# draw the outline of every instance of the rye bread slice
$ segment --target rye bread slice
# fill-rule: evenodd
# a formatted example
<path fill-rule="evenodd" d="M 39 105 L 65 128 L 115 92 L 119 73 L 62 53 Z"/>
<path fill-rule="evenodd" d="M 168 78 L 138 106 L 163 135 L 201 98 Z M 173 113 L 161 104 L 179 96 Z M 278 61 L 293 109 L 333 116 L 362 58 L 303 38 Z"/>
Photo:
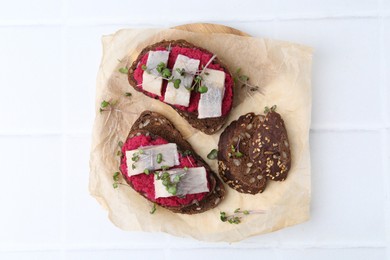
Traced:
<path fill-rule="evenodd" d="M 225 123 L 227 119 L 229 113 L 220 117 L 210 118 L 198 119 L 198 112 L 191 112 L 179 109 L 173 105 L 166 103 L 164 103 L 170 106 L 181 116 L 188 121 L 191 126 L 198 129 L 206 134 L 210 135 L 221 129 Z M 143 49 L 136 59 L 132 64 L 128 71 L 128 80 L 131 86 L 137 91 L 144 93 L 141 89 L 137 87 L 137 82 L 134 77 L 134 72 L 138 66 L 140 61 L 143 56 L 151 50 L 154 50 L 158 47 L 168 48 L 169 47 L 178 46 L 188 48 L 194 48 L 198 49 L 207 54 L 212 54 L 211 52 L 203 48 L 194 45 L 184 40 L 163 40 L 163 41 L 150 45 Z M 226 73 L 230 74 L 230 73 L 226 66 L 216 57 L 211 63 L 218 64 L 223 68 Z M 156 96 L 155 99 L 159 99 Z"/>
<path fill-rule="evenodd" d="M 192 147 L 183 137 L 180 133 L 167 118 L 155 112 L 149 111 L 144 111 L 139 117 L 133 125 L 128 136 L 130 138 L 138 134 L 147 135 L 154 137 L 161 137 L 171 143 L 176 143 L 179 151 L 183 152 L 186 151 L 190 151 L 191 155 L 195 158 L 198 167 L 205 167 L 208 173 L 208 181 L 210 190 L 206 196 L 200 201 L 192 201 L 192 204 L 174 207 L 159 205 L 176 213 L 189 214 L 195 214 L 204 212 L 217 206 L 221 202 L 225 195 L 225 189 L 221 181 L 208 165 L 200 156 L 196 154 Z M 144 194 L 140 193 L 140 194 L 146 198 Z M 131 182 L 127 183 L 131 186 Z"/>
<path fill-rule="evenodd" d="M 239 192 L 244 193 L 255 194 L 264 191 L 267 183 L 266 177 L 262 173 L 254 164 L 249 155 L 250 151 L 249 149 L 252 138 L 256 130 L 253 126 L 253 122 L 257 116 L 253 113 L 249 113 L 242 116 L 237 120 L 232 122 L 224 131 L 221 135 L 218 146 L 218 161 L 219 173 L 222 179 L 231 187 Z"/>
<path fill-rule="evenodd" d="M 265 117 L 257 117 L 254 124 L 256 130 L 249 148 L 249 156 L 253 161 L 255 166 L 259 168 L 270 180 L 281 181 L 286 180 L 288 172 L 291 167 L 291 156 L 286 128 L 283 120 L 277 112 L 272 110 L 267 113 Z"/>
<path fill-rule="evenodd" d="M 263 192 L 269 179 L 277 181 L 282 181 L 286 179 L 289 170 L 291 166 L 291 156 L 286 128 L 280 115 L 273 110 L 264 115 L 257 115 L 250 113 L 242 116 L 237 120 L 232 122 L 222 133 L 219 141 L 218 162 L 220 176 L 230 187 L 242 193 L 254 194 Z M 238 157 L 234 154 L 238 151 L 243 155 Z M 247 139 L 243 138 L 245 135 Z"/>

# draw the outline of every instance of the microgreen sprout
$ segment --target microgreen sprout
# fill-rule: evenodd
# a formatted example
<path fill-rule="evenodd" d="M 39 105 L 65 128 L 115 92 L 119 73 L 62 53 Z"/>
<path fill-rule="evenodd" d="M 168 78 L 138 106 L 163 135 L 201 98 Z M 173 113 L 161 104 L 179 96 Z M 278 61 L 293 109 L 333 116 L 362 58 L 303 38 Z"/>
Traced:
<path fill-rule="evenodd" d="M 245 75 L 241 74 L 241 68 L 238 68 L 234 74 L 233 76 L 235 85 L 238 86 L 240 86 L 242 88 L 246 87 L 249 91 L 254 92 L 259 90 L 259 88 L 260 87 L 249 84 L 249 77 Z"/>
<path fill-rule="evenodd" d="M 115 172 L 113 175 L 113 179 L 114 181 L 112 185 L 114 189 L 117 189 L 119 186 L 120 185 L 130 186 L 128 184 L 119 182 L 120 176 L 120 172 Z"/>
<path fill-rule="evenodd" d="M 144 171 L 145 174 L 148 175 L 150 174 L 150 170 L 147 168 L 145 168 Z"/>
<path fill-rule="evenodd" d="M 132 93 L 128 92 L 127 91 L 124 95 L 127 97 L 131 97 L 132 95 Z"/>
<path fill-rule="evenodd" d="M 128 72 L 128 68 L 124 67 L 120 68 L 119 67 L 119 72 L 125 74 L 129 73 Z"/>
<path fill-rule="evenodd" d="M 185 69 L 183 68 L 179 69 L 181 68 L 176 68 L 176 70 L 179 74 L 180 76 L 184 76 L 185 74 Z"/>
<path fill-rule="evenodd" d="M 142 70 L 146 71 L 148 69 L 146 65 L 142 65 L 141 68 Z"/>
<path fill-rule="evenodd" d="M 243 152 L 242 154 L 239 150 L 239 144 L 237 144 L 237 148 L 233 145 L 231 145 L 231 149 L 233 156 L 234 154 L 236 158 L 240 158 L 243 157 Z"/>
<path fill-rule="evenodd" d="M 139 157 L 138 153 L 134 153 L 131 159 L 132 161 L 137 162 L 139 161 Z"/>
<path fill-rule="evenodd" d="M 118 112 L 123 112 L 119 109 L 118 109 L 115 107 L 118 102 L 119 101 L 111 101 L 103 100 L 100 105 L 100 106 L 99 110 L 101 114 L 104 111 L 109 111 L 109 116 L 107 118 L 106 123 L 108 119 L 113 111 Z"/>
<path fill-rule="evenodd" d="M 208 159 L 213 160 L 217 159 L 218 154 L 218 150 L 216 149 L 212 149 L 208 155 L 207 156 Z"/>
<path fill-rule="evenodd" d="M 114 189 L 118 188 L 119 182 L 119 177 L 120 173 L 119 172 L 115 172 L 113 175 L 113 181 L 114 179 L 113 187 Z"/>
<path fill-rule="evenodd" d="M 265 107 L 264 112 L 266 114 L 268 114 L 270 112 L 274 112 L 276 109 L 277 107 L 278 106 L 274 105 L 270 108 L 267 106 Z"/>
<path fill-rule="evenodd" d="M 220 218 L 222 222 L 227 222 L 231 224 L 237 224 L 241 223 L 242 219 L 242 217 L 247 215 L 254 214 L 263 214 L 267 212 L 263 210 L 242 210 L 239 208 L 238 208 L 234 210 L 234 214 L 232 215 L 227 215 L 226 212 L 220 212 Z"/>
<path fill-rule="evenodd" d="M 208 90 L 209 89 L 205 86 L 201 86 L 198 88 L 198 92 L 202 94 L 207 92 Z"/>
<path fill-rule="evenodd" d="M 154 214 L 156 211 L 156 203 L 153 203 L 153 205 L 149 213 L 152 214 Z"/>
<path fill-rule="evenodd" d="M 156 176 L 155 176 L 157 180 L 161 180 L 166 189 L 170 194 L 175 195 L 177 194 L 177 186 L 184 174 L 180 174 L 176 175 L 171 179 L 171 175 L 167 172 L 163 172 L 162 174 L 156 174 Z"/>
<path fill-rule="evenodd" d="M 193 153 L 189 150 L 185 150 L 182 154 L 183 156 L 187 156 L 192 154 Z"/>
<path fill-rule="evenodd" d="M 163 159 L 162 153 L 158 153 L 156 159 L 157 163 L 161 164 L 160 163 L 164 160 Z"/>
<path fill-rule="evenodd" d="M 181 80 L 179 79 L 175 79 L 174 82 L 174 88 L 178 89 L 180 86 Z"/>

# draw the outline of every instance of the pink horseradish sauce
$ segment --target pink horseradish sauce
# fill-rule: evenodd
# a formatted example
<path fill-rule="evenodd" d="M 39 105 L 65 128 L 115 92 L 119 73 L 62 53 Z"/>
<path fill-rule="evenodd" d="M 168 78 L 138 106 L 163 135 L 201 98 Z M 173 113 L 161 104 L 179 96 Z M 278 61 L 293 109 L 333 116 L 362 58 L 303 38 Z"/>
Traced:
<path fill-rule="evenodd" d="M 198 49 L 181 47 L 179 46 L 171 47 L 171 51 L 169 57 L 167 67 L 172 69 L 179 54 L 185 55 L 190 58 L 200 60 L 199 70 L 206 65 L 213 55 L 209 53 L 204 52 Z M 225 91 L 223 100 L 222 105 L 222 116 L 228 114 L 232 107 L 233 99 L 233 89 L 234 81 L 230 74 L 225 72 Z M 189 107 L 175 105 L 175 107 L 181 110 L 191 112 L 196 112 L 198 108 L 199 99 L 201 94 L 192 90 L 191 94 Z M 134 72 L 134 79 L 136 80 L 138 87 L 142 90 L 143 73 L 142 66 L 147 64 L 148 54 L 147 52 L 141 59 Z M 164 103 L 164 97 L 167 86 L 167 81 L 164 79 L 162 89 L 162 96 L 158 96 L 147 91 L 143 91 L 143 93 L 153 98 L 157 98 Z M 218 64 L 214 64 L 211 62 L 206 68 L 223 71 L 225 70 Z M 158 47 L 153 50 L 167 50 L 162 47 Z"/>
<path fill-rule="evenodd" d="M 149 136 L 141 135 L 139 136 L 135 136 L 126 140 L 122 147 L 122 152 L 124 156 L 122 157 L 121 162 L 120 168 L 123 175 L 136 191 L 140 193 L 145 195 L 148 199 L 160 205 L 167 206 L 176 206 L 189 205 L 195 200 L 199 201 L 203 199 L 207 193 L 189 194 L 182 198 L 175 196 L 164 198 L 159 198 L 155 199 L 154 176 L 153 172 L 148 175 L 143 173 L 129 177 L 127 169 L 128 168 L 127 164 L 126 151 L 134 150 L 146 146 L 159 145 L 169 143 L 164 139 L 160 137 L 153 139 Z M 180 165 L 173 167 L 176 168 L 193 167 L 197 167 L 196 162 L 193 156 L 190 155 L 186 156 L 182 156 L 179 152 L 179 157 Z"/>

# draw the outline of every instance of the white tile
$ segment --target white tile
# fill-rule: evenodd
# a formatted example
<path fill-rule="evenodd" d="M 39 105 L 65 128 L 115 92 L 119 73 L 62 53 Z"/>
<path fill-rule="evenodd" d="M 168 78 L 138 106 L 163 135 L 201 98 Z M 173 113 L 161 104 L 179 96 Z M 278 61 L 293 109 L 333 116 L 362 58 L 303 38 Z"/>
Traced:
<path fill-rule="evenodd" d="M 0 252 L 0 259 L 5 260 L 46 260 L 61 259 L 61 252 L 55 251 L 44 251 L 40 252 Z"/>
<path fill-rule="evenodd" d="M 321 20 L 281 21 L 277 22 L 278 38 L 308 45 L 314 47 L 312 79 L 313 98 L 312 119 L 312 127 L 366 127 L 377 126 L 381 124 L 382 118 L 380 111 L 382 106 L 381 92 L 379 87 L 381 74 L 380 69 L 380 46 L 379 39 L 380 32 L 379 19 L 337 19 L 333 20 L 323 19 Z"/>
<path fill-rule="evenodd" d="M 0 249 L 15 248 L 23 247 L 25 245 L 28 247 L 45 245 L 49 246 L 60 242 L 61 204 L 62 204 L 61 195 L 61 170 L 62 166 L 61 159 L 61 142 L 59 137 L 0 137 L 0 162 L 3 179 L 0 183 L 0 207 L 2 210 L 0 216 Z"/>
<path fill-rule="evenodd" d="M 330 133 L 313 133 L 311 137 L 312 165 L 312 198 L 311 221 L 279 233 L 281 241 L 287 239 L 296 244 L 303 244 L 305 240 L 311 244 L 360 245 L 381 245 L 385 243 L 384 194 L 384 188 L 383 181 L 384 171 L 381 161 L 384 156 L 381 152 L 380 145 L 382 141 L 380 132 L 370 132 L 354 133 L 350 132 L 342 133 L 328 132 Z"/>
<path fill-rule="evenodd" d="M 177 249 L 169 251 L 167 259 L 184 259 L 188 260 L 209 259 L 222 259 L 226 260 L 247 259 L 252 259 L 256 258 L 261 257 L 261 259 L 277 259 L 278 254 L 276 249 L 247 249 L 225 248 L 200 248 L 198 249 Z"/>
<path fill-rule="evenodd" d="M 61 42 L 61 32 L 60 28 L 54 27 L 0 27 L 0 33 L 1 37 L 0 46 L 0 84 L 2 100 L 0 103 L 0 117 L 2 121 L 0 133 L 59 132 L 61 127 L 61 84 L 62 79 Z"/>
<path fill-rule="evenodd" d="M 69 251 L 65 253 L 65 259 L 80 260 L 90 259 L 97 260 L 102 260 L 113 259 L 117 260 L 140 259 L 151 260 L 164 259 L 164 250 L 145 249 L 143 250 L 103 250 Z"/>
<path fill-rule="evenodd" d="M 90 137 L 75 137 L 67 137 L 66 182 L 66 206 L 65 210 L 66 226 L 66 244 L 71 248 L 82 248 L 83 246 L 98 245 L 107 248 L 117 248 L 118 246 L 124 248 L 153 247 L 163 247 L 167 238 L 166 234 L 159 233 L 131 232 L 122 231 L 111 223 L 106 212 L 95 199 L 89 194 L 88 189 L 89 170 L 88 163 L 89 159 Z"/>
<path fill-rule="evenodd" d="M 340 15 L 357 12 L 363 13 L 368 12 L 374 13 L 378 10 L 379 4 L 378 0 L 369 1 L 361 0 L 357 1 L 351 0 L 332 0 L 328 1 L 314 0 L 302 0 L 294 1 L 282 0 L 278 0 L 278 6 L 281 15 L 307 15 L 305 14 L 314 15 L 320 15 L 324 16 L 329 15 Z"/>
<path fill-rule="evenodd" d="M 226 248 L 213 248 L 191 249 L 186 249 L 170 250 L 168 253 L 168 259 L 186 259 L 190 260 L 205 259 L 250 259 L 257 258 L 261 259 L 294 260 L 316 259 L 321 260 L 332 259 L 336 260 L 351 259 L 361 260 L 370 259 L 376 260 L 385 259 L 386 255 L 386 251 L 385 248 L 341 248 L 337 249 L 329 248 L 330 249 L 312 248 L 307 249 L 305 248 L 290 249 L 276 248 L 265 248 L 259 249 L 247 248 L 237 249 L 228 247 Z"/>
<path fill-rule="evenodd" d="M 384 36 L 383 51 L 384 51 L 383 55 L 384 67 L 382 71 L 384 75 L 383 83 L 385 92 L 384 95 L 386 95 L 386 102 L 385 111 L 384 111 L 387 122 L 387 126 L 390 126 L 390 77 L 389 73 L 390 69 L 390 48 L 389 50 L 390 42 L 390 18 L 386 18 L 382 21 L 384 22 L 384 26 L 383 30 Z M 390 9 L 390 1 L 388 1 L 389 5 L 389 11 Z"/>
<path fill-rule="evenodd" d="M 265 21 L 247 22 L 240 22 L 228 21 L 223 23 L 224 25 L 232 27 L 242 31 L 252 36 L 257 37 L 271 38 L 275 38 L 276 28 L 276 22 L 273 20 L 263 20 Z"/>
<path fill-rule="evenodd" d="M 162 26 L 185 23 L 193 23 L 203 21 L 221 21 L 255 19 L 259 17 L 269 17 L 275 14 L 277 10 L 274 1 L 264 1 L 248 0 L 243 4 L 237 1 L 229 0 L 210 1 L 204 0 L 197 1 L 197 3 L 192 5 L 184 4 L 182 1 L 176 0 L 164 3 L 157 1 L 149 1 L 147 5 L 141 1 L 112 1 L 108 5 L 105 0 L 96 1 L 90 0 L 81 2 L 74 0 L 70 0 L 68 5 L 69 7 L 69 19 L 83 21 L 88 20 L 111 21 L 126 21 L 136 24 L 152 24 L 156 26 Z"/>
<path fill-rule="evenodd" d="M 316 248 L 312 249 L 303 249 L 292 249 L 278 250 L 278 254 L 281 259 L 296 260 L 309 260 L 313 259 L 320 260 L 326 260 L 330 259 L 339 260 L 347 259 L 362 260 L 370 259 L 371 260 L 381 260 L 386 259 L 386 252 L 385 248 L 341 248 L 331 249 L 333 248 L 325 249 Z"/>
<path fill-rule="evenodd" d="M 34 22 L 38 20 L 52 20 L 50 21 L 57 20 L 61 17 L 62 0 L 39 0 L 35 1 L 23 0 L 16 0 L 14 1 L 2 1 L 0 4 L 0 24 L 7 21 L 17 23 L 21 21 Z"/>
<path fill-rule="evenodd" d="M 102 51 L 101 36 L 114 33 L 121 28 L 126 26 L 117 26 L 101 26 L 97 27 L 83 26 L 71 26 L 66 29 L 65 33 L 66 59 L 66 75 L 65 90 L 66 108 L 65 119 L 67 132 L 74 132 L 91 133 L 93 121 L 95 114 L 95 107 L 94 109 L 95 100 L 96 78 L 102 56 Z"/>

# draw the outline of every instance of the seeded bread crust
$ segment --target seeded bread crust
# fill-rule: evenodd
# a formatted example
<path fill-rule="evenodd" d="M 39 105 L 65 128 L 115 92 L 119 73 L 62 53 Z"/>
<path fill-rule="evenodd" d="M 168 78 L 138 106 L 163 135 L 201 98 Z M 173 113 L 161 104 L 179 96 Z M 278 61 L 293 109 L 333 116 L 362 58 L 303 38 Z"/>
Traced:
<path fill-rule="evenodd" d="M 231 187 L 239 192 L 243 193 L 254 194 L 263 192 L 266 187 L 268 179 L 279 181 L 285 180 L 291 165 L 291 156 L 286 128 L 282 119 L 278 113 L 272 111 L 264 115 L 257 115 L 250 113 L 242 116 L 237 120 L 232 122 L 224 131 L 221 135 L 218 146 L 219 150 L 218 155 L 218 161 L 219 173 L 222 179 Z M 232 150 L 232 145 L 241 152 L 244 156 L 237 158 Z"/>
<path fill-rule="evenodd" d="M 170 121 L 163 116 L 155 112 L 149 111 L 144 111 L 133 125 L 127 138 L 131 138 L 138 134 L 149 135 L 153 138 L 161 137 L 171 143 L 176 143 L 179 151 L 183 152 L 187 150 L 191 151 L 192 156 L 196 159 L 198 167 L 205 167 L 208 173 L 208 180 L 210 191 L 201 201 L 193 201 L 191 204 L 178 207 L 171 207 L 160 205 L 163 207 L 176 213 L 189 214 L 195 214 L 204 212 L 217 206 L 223 199 L 225 195 L 225 189 L 222 182 L 201 157 L 197 155 L 191 146 L 183 137 Z M 146 198 L 145 194 L 139 193 L 142 195 Z M 130 182 L 127 183 L 132 186 Z"/>
<path fill-rule="evenodd" d="M 210 118 L 198 119 L 198 112 L 190 112 L 178 109 L 173 105 L 165 103 L 173 108 L 180 115 L 187 120 L 192 127 L 198 129 L 206 134 L 210 135 L 221 129 L 225 123 L 227 119 L 228 114 L 223 116 L 214 118 Z M 131 86 L 138 92 L 142 92 L 142 90 L 137 87 L 137 82 L 134 77 L 134 72 L 138 65 L 142 57 L 151 50 L 153 50 L 158 47 L 162 47 L 166 48 L 170 46 L 177 46 L 189 48 L 195 48 L 200 50 L 205 53 L 212 54 L 211 52 L 203 48 L 194 45 L 184 40 L 165 40 L 146 47 L 141 52 L 135 61 L 134 61 L 129 69 L 128 76 L 128 80 Z M 224 69 L 226 73 L 230 74 L 230 73 L 226 66 L 217 58 L 215 58 L 212 63 L 221 65 L 220 66 Z M 155 98 L 158 99 L 158 97 Z"/>

